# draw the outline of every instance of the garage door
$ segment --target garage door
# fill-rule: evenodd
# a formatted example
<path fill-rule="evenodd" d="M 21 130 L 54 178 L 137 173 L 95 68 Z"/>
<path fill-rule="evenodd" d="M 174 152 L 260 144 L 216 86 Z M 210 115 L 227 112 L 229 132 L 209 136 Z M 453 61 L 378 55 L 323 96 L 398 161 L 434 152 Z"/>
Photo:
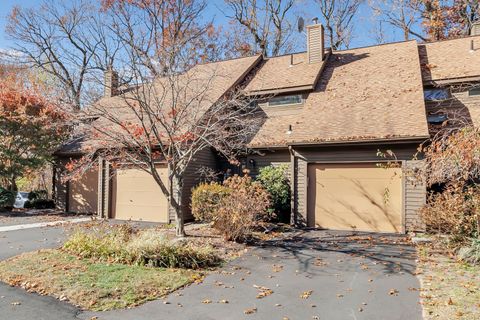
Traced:
<path fill-rule="evenodd" d="M 384 232 L 402 232 L 403 192 L 401 172 L 401 168 L 380 168 L 373 164 L 355 164 L 327 165 L 313 164 L 308 167 L 309 182 L 308 187 L 308 225 L 329 229 L 340 230 L 350 230 Z"/>
<path fill-rule="evenodd" d="M 115 182 L 113 187 L 114 199 L 114 218 L 124 220 L 132 220 L 158 222 L 168 222 L 168 202 L 158 185 L 150 174 L 138 169 L 122 169 L 117 171 Z M 167 173 L 167 168 L 156 168 L 165 184 L 168 180 Z"/>
<path fill-rule="evenodd" d="M 69 211 L 79 213 L 92 213 L 96 214 L 97 212 L 98 200 L 97 202 L 98 190 L 98 169 L 91 169 L 86 171 L 82 176 L 74 180 L 69 180 L 69 199 L 68 201 Z"/>

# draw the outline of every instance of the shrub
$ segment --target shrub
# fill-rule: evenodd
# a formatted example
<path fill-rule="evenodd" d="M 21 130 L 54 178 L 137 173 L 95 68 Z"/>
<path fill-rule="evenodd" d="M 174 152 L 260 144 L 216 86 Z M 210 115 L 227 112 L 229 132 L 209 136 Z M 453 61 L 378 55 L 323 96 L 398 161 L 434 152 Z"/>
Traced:
<path fill-rule="evenodd" d="M 147 230 L 136 232 L 126 224 L 120 226 L 102 227 L 89 231 L 79 230 L 73 234 L 63 246 L 64 250 L 79 257 L 104 261 L 128 264 L 148 265 L 154 267 L 177 268 L 186 268 L 193 269 L 204 268 L 218 265 L 222 260 L 216 255 L 211 247 L 195 247 L 190 244 L 181 242 L 173 243 L 166 239 L 162 232 L 155 230 Z"/>
<path fill-rule="evenodd" d="M 289 222 L 291 203 L 291 197 L 289 181 L 287 172 L 288 168 L 288 165 L 282 165 L 280 166 L 269 166 L 261 168 L 257 178 L 264 188 L 269 192 L 271 201 L 271 210 L 279 217 L 282 222 Z"/>
<path fill-rule="evenodd" d="M 476 186 L 463 187 L 450 185 L 444 192 L 431 195 L 428 200 L 426 205 L 420 212 L 422 219 L 426 226 L 428 232 L 437 233 L 448 234 L 452 236 L 453 243 L 463 242 L 470 238 L 475 237 L 479 234 L 480 214 L 480 188 Z"/>
<path fill-rule="evenodd" d="M 192 191 L 192 199 L 191 203 L 192 209 L 192 213 L 196 220 L 206 222 L 211 222 L 222 201 L 229 193 L 230 189 L 220 184 L 215 182 L 209 183 L 203 183 L 196 187 Z"/>
<path fill-rule="evenodd" d="M 89 258 L 112 262 L 122 263 L 131 260 L 131 259 L 124 245 L 132 238 L 133 229 L 129 225 L 111 226 L 103 226 L 94 228 L 88 232 L 82 229 L 77 230 L 64 244 L 63 249 L 68 252 L 83 258 Z"/>
<path fill-rule="evenodd" d="M 261 222 L 269 217 L 268 209 L 270 205 L 269 194 L 258 182 L 254 182 L 251 178 L 246 175 L 242 177 L 235 175 L 224 181 L 224 186 L 233 191 L 223 198 L 221 204 L 215 214 L 213 221 L 213 227 L 222 233 L 226 240 L 241 241 L 249 237 L 254 228 L 260 224 Z"/>
<path fill-rule="evenodd" d="M 475 265 L 480 265 L 480 238 L 476 238 L 478 239 L 472 239 L 470 246 L 461 248 L 459 251 L 458 255 L 461 260 L 470 264 Z"/>
<path fill-rule="evenodd" d="M 13 206 L 15 202 L 15 198 L 16 194 L 13 192 L 4 188 L 0 187 L 0 208 L 2 208 L 11 209 Z"/>
<path fill-rule="evenodd" d="M 48 199 L 48 191 L 44 190 L 36 190 L 29 192 L 28 199 L 29 200 L 31 201 L 41 199 L 45 200 Z"/>
<path fill-rule="evenodd" d="M 54 209 L 55 207 L 55 203 L 53 200 L 49 199 L 36 199 L 32 200 L 27 200 L 24 205 L 24 208 L 29 209 Z"/>
<path fill-rule="evenodd" d="M 178 268 L 197 269 L 210 267 L 218 265 L 222 260 L 216 255 L 211 247 L 195 247 L 190 244 L 178 242 L 172 243 L 166 239 L 164 235 L 155 230 L 145 230 L 136 235 L 127 246 L 127 250 L 133 259 L 133 262 L 140 265 L 147 265 L 155 267 Z"/>

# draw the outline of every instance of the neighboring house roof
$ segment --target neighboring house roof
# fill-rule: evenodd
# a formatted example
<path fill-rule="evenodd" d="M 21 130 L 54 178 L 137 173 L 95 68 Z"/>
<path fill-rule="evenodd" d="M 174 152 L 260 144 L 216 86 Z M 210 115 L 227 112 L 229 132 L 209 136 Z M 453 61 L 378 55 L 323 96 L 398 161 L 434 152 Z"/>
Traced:
<path fill-rule="evenodd" d="M 245 88 L 246 94 L 263 94 L 283 92 L 303 90 L 312 90 L 315 86 L 320 75 L 325 61 L 314 63 L 307 63 L 307 52 L 298 53 L 270 58 L 268 57 Z M 293 64 L 291 63 L 293 55 Z"/>
<path fill-rule="evenodd" d="M 433 81 L 462 78 L 476 77 L 480 77 L 480 36 L 473 36 L 462 38 L 428 43 L 419 45 L 419 51 L 421 59 L 423 81 Z M 473 50 L 471 50 L 471 44 L 473 40 Z"/>
<path fill-rule="evenodd" d="M 327 61 L 316 88 L 308 96 L 303 107 L 298 108 L 293 112 L 276 110 L 268 106 L 267 117 L 259 132 L 250 143 L 251 147 L 281 146 L 286 144 L 358 140 L 428 137 L 421 73 L 417 45 L 415 41 L 404 42 L 333 52 Z M 285 132 L 292 126 L 291 135 Z M 279 72 L 278 77 L 283 76 Z"/>
<path fill-rule="evenodd" d="M 188 117 L 182 118 L 185 123 L 176 124 L 180 127 L 184 126 L 187 131 L 187 126 L 196 120 L 201 118 L 205 111 L 222 97 L 227 91 L 240 83 L 251 70 L 261 59 L 261 55 L 197 65 L 184 74 L 168 80 L 164 79 L 157 79 L 152 83 L 143 85 L 138 91 L 134 88 L 120 96 L 100 98 L 87 112 L 93 115 L 100 114 L 103 109 L 108 110 L 107 114 L 114 115 L 117 120 L 136 122 L 138 119 L 129 105 L 136 103 L 136 94 L 142 94 L 146 91 L 146 96 L 141 98 L 155 98 L 150 96 L 153 92 L 157 94 L 156 100 L 158 101 L 156 107 L 161 108 L 166 108 L 170 106 L 171 97 L 175 96 L 177 105 L 182 105 L 181 99 L 185 99 L 189 108 L 194 110 L 188 110 Z M 95 138 L 86 139 L 89 133 L 81 130 L 85 127 L 81 127 L 77 132 L 76 137 L 60 148 L 55 154 L 77 154 L 98 147 L 99 143 L 95 143 Z M 96 128 L 105 127 L 116 128 L 119 124 L 114 124 L 107 117 L 99 117 L 95 124 Z M 170 81 L 175 81 L 176 87 L 172 90 L 178 90 L 182 86 L 182 92 L 171 92 L 172 88 Z M 167 110 L 163 110 L 166 117 Z"/>

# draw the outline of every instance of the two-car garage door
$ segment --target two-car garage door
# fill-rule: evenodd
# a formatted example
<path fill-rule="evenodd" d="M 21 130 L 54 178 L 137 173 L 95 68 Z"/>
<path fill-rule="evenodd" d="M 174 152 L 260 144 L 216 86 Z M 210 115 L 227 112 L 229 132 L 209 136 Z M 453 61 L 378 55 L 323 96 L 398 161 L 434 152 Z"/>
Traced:
<path fill-rule="evenodd" d="M 403 188 L 401 168 L 383 168 L 367 163 L 358 163 L 356 164 L 311 164 L 308 168 L 308 215 L 307 219 L 309 225 L 328 229 L 385 232 L 402 232 Z"/>
<path fill-rule="evenodd" d="M 113 218 L 123 220 L 138 220 L 168 223 L 168 202 L 158 185 L 150 174 L 142 170 L 131 168 L 127 169 L 118 169 L 113 184 Z M 168 171 L 166 167 L 156 168 L 164 184 L 168 181 L 167 175 Z"/>

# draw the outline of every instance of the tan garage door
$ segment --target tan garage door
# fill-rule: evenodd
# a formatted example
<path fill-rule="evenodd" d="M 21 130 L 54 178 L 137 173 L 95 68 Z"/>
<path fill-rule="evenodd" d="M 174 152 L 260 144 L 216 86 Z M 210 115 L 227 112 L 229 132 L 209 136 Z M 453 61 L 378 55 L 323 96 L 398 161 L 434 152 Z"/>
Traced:
<path fill-rule="evenodd" d="M 98 169 L 90 169 L 77 179 L 69 181 L 69 211 L 79 213 L 92 213 L 96 214 L 97 212 L 98 200 L 97 202 L 98 192 Z"/>
<path fill-rule="evenodd" d="M 310 227 L 314 225 L 322 228 L 338 230 L 350 230 L 384 232 L 402 232 L 403 192 L 401 172 L 401 168 L 380 168 L 373 164 L 351 164 L 329 165 L 311 164 L 308 169 L 309 184 L 308 189 L 308 219 Z"/>
<path fill-rule="evenodd" d="M 157 222 L 168 222 L 168 202 L 158 185 L 150 174 L 138 169 L 122 169 L 117 171 L 116 177 L 113 188 L 114 198 L 114 218 L 124 220 L 133 220 Z M 156 168 L 165 184 L 168 180 L 167 173 L 167 168 Z"/>

